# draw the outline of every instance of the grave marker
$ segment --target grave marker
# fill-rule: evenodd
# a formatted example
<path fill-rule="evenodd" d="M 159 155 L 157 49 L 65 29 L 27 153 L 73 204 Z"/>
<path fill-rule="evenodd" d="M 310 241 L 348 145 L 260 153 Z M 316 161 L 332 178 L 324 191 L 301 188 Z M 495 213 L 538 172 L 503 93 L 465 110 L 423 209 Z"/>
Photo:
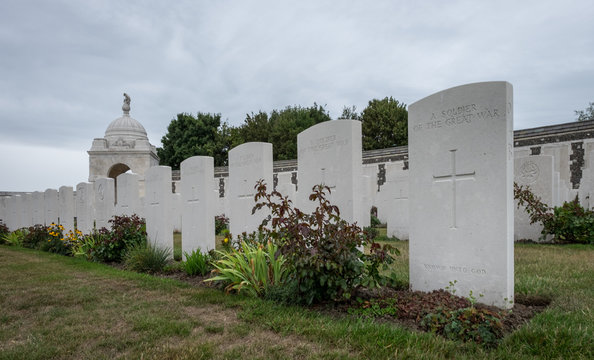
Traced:
<path fill-rule="evenodd" d="M 99 178 L 94 181 L 95 209 L 95 227 L 98 229 L 105 228 L 110 229 L 111 227 L 109 221 L 115 213 L 115 184 L 113 178 Z"/>
<path fill-rule="evenodd" d="M 185 160 L 180 164 L 181 176 L 182 221 L 182 255 L 185 260 L 185 253 L 191 254 L 193 251 L 198 249 L 205 253 L 215 248 L 215 228 L 214 224 L 215 208 L 215 194 L 212 188 L 212 180 L 214 176 L 214 160 L 212 157 L 200 156 L 195 156 Z"/>
<path fill-rule="evenodd" d="M 370 221 L 369 210 L 364 208 L 362 192 L 365 186 L 363 181 L 362 162 L 361 121 L 352 120 L 335 120 L 320 123 L 309 128 L 298 134 L 298 173 L 299 189 L 297 193 L 297 207 L 307 213 L 313 212 L 317 204 L 308 200 L 314 186 L 320 184 L 330 187 L 331 193 L 328 197 L 331 203 L 338 206 L 341 218 L 349 222 L 357 222 L 360 227 L 368 226 Z"/>
<path fill-rule="evenodd" d="M 140 200 L 140 193 L 139 184 L 141 177 L 140 175 L 132 173 L 122 173 L 117 178 L 117 194 L 116 213 L 119 215 L 123 215 L 130 216 L 135 214 L 142 218 L 144 215 Z"/>
<path fill-rule="evenodd" d="M 63 186 L 59 188 L 59 217 L 60 223 L 64 228 L 64 235 L 69 231 L 74 231 L 74 222 L 75 210 L 74 195 L 73 188 L 69 186 Z"/>
<path fill-rule="evenodd" d="M 75 207 L 77 222 L 77 229 L 84 234 L 90 234 L 94 227 L 94 202 L 93 183 L 81 182 L 76 186 Z"/>
<path fill-rule="evenodd" d="M 252 210 L 255 204 L 254 197 L 256 192 L 255 187 L 258 180 L 262 179 L 266 182 L 268 191 L 272 191 L 273 187 L 273 153 L 272 144 L 259 142 L 250 142 L 237 146 L 229 151 L 229 207 L 230 232 L 234 237 L 240 235 L 244 232 L 249 233 L 256 231 L 264 218 L 269 214 L 266 208 L 261 209 L 252 215 Z"/>
<path fill-rule="evenodd" d="M 47 189 L 44 194 L 44 213 L 45 225 L 49 227 L 52 223 L 55 224 L 59 224 L 59 206 L 58 191 L 54 189 Z"/>
<path fill-rule="evenodd" d="M 164 249 L 169 249 L 173 252 L 173 223 L 171 217 L 172 200 L 171 169 L 169 166 L 155 166 L 148 169 L 145 174 L 145 207 L 146 225 L 148 241 L 154 246 Z"/>
<path fill-rule="evenodd" d="M 459 86 L 433 94 L 409 106 L 410 216 L 410 280 L 412 289 L 426 291 L 443 288 L 456 281 L 457 294 L 467 296 L 471 292 L 484 295 L 479 301 L 502 307 L 509 307 L 513 298 L 514 277 L 513 232 L 513 143 L 512 85 L 505 82 L 488 82 Z"/>

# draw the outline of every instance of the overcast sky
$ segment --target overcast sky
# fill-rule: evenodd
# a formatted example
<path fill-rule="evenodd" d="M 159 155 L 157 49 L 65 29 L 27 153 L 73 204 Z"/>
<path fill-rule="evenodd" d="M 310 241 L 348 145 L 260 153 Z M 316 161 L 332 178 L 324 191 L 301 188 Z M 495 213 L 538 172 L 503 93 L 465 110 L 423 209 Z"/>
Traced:
<path fill-rule="evenodd" d="M 74 185 L 88 179 L 88 154 L 93 138 L 102 137 L 110 122 L 121 115 L 122 93 L 127 92 L 132 98 L 130 115 L 143 124 L 152 143 L 158 146 L 170 121 L 180 112 L 217 112 L 232 125 L 241 125 L 247 113 L 280 109 L 290 105 L 310 106 L 315 102 L 326 107 L 333 119 L 339 117 L 344 106 L 355 105 L 360 112 L 371 99 L 391 96 L 407 105 L 440 90 L 472 82 L 506 80 L 514 85 L 514 129 L 521 129 L 575 121 L 574 110 L 584 110 L 594 97 L 594 1 L 574 1 L 344 1 L 110 1 L 53 1 L 1 0 L 0 5 L 0 191 L 35 191 Z"/>

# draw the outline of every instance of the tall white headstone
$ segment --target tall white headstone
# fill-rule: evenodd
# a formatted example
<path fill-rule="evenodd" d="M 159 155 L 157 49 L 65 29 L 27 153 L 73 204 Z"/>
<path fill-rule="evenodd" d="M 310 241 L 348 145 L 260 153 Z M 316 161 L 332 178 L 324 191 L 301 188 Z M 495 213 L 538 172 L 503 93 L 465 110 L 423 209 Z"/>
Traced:
<path fill-rule="evenodd" d="M 513 112 L 512 85 L 506 82 L 486 82 L 459 86 L 433 94 L 409 106 L 410 226 L 410 281 L 412 289 L 426 291 L 443 288 L 456 281 L 457 294 L 465 296 L 471 292 L 485 296 L 478 301 L 502 307 L 509 307 L 514 295 L 513 200 Z"/>
<path fill-rule="evenodd" d="M 36 191 L 32 193 L 32 217 L 33 225 L 45 225 L 44 206 L 44 193 Z"/>
<path fill-rule="evenodd" d="M 526 186 L 546 204 L 550 206 L 554 205 L 555 192 L 554 187 L 556 180 L 554 170 L 554 163 L 553 156 L 544 155 L 516 158 L 514 161 L 514 181 L 519 185 L 526 187 Z M 526 240 L 539 241 L 543 226 L 539 223 L 530 224 L 529 216 L 523 205 L 515 209 L 514 224 L 514 240 Z"/>
<path fill-rule="evenodd" d="M 23 204 L 22 209 L 22 220 L 21 225 L 24 227 L 28 227 L 33 225 L 32 214 L 32 194 L 30 193 L 25 193 L 21 195 L 22 197 Z"/>
<path fill-rule="evenodd" d="M 44 211 L 45 225 L 49 227 L 52 223 L 57 225 L 59 221 L 59 208 L 58 191 L 54 189 L 47 189 L 44 194 Z"/>
<path fill-rule="evenodd" d="M 215 194 L 212 190 L 212 180 L 214 176 L 214 160 L 212 157 L 200 156 L 195 156 L 185 160 L 180 164 L 181 176 L 182 221 L 182 255 L 185 260 L 185 253 L 191 254 L 195 250 L 200 249 L 203 253 L 215 248 L 215 228 L 214 224 L 215 208 Z"/>
<path fill-rule="evenodd" d="M 256 192 L 255 187 L 258 180 L 263 179 L 267 185 L 268 191 L 271 191 L 273 187 L 273 161 L 272 144 L 259 142 L 248 142 L 229 150 L 229 208 L 230 230 L 233 236 L 238 236 L 245 232 L 249 234 L 257 230 L 262 221 L 268 214 L 264 208 L 252 215 L 252 210 L 255 204 L 254 197 Z"/>
<path fill-rule="evenodd" d="M 409 240 L 409 177 L 408 171 L 399 170 L 401 171 L 386 174 L 386 182 L 384 185 L 386 188 L 386 197 L 390 200 L 390 204 L 388 208 L 387 231 L 387 235 L 396 237 L 401 240 Z"/>
<path fill-rule="evenodd" d="M 8 214 L 8 218 L 7 225 L 10 231 L 16 230 L 23 226 L 20 223 L 19 209 L 20 197 L 19 195 L 13 195 L 8 198 L 7 202 Z"/>
<path fill-rule="evenodd" d="M 92 183 L 82 182 L 76 186 L 75 207 L 77 223 L 76 228 L 84 234 L 90 234 L 94 228 L 94 200 L 95 198 Z"/>
<path fill-rule="evenodd" d="M 303 211 L 309 213 L 315 209 L 316 204 L 308 200 L 314 185 L 323 184 L 330 188 L 332 194 L 328 197 L 332 204 L 339 206 L 340 217 L 350 222 L 357 222 L 359 226 L 367 226 L 369 222 L 369 209 L 364 209 L 362 192 L 364 187 L 362 173 L 362 155 L 361 122 L 353 120 L 336 120 L 319 123 L 298 134 L 298 183 L 297 206 Z"/>
<path fill-rule="evenodd" d="M 94 181 L 95 211 L 95 225 L 97 229 L 105 228 L 109 229 L 111 226 L 109 222 L 115 212 L 115 188 L 114 179 L 110 178 L 99 178 Z"/>
<path fill-rule="evenodd" d="M 2 196 L 0 196 L 0 223 L 1 223 L 5 225 L 7 224 L 8 213 L 7 206 L 8 197 Z"/>
<path fill-rule="evenodd" d="M 141 176 L 137 174 L 129 173 L 123 173 L 117 177 L 117 194 L 116 215 L 125 215 L 130 216 L 135 214 L 142 218 L 144 216 L 140 201 L 140 194 L 139 183 Z"/>
<path fill-rule="evenodd" d="M 73 188 L 69 186 L 63 186 L 59 188 L 59 215 L 60 223 L 64 228 L 65 232 L 74 231 L 74 222 L 75 212 L 74 193 Z"/>
<path fill-rule="evenodd" d="M 145 174 L 145 205 L 146 227 L 148 240 L 152 245 L 162 249 L 169 249 L 173 252 L 173 229 L 171 216 L 172 200 L 172 183 L 171 168 L 168 166 L 155 166 L 148 169 Z"/>

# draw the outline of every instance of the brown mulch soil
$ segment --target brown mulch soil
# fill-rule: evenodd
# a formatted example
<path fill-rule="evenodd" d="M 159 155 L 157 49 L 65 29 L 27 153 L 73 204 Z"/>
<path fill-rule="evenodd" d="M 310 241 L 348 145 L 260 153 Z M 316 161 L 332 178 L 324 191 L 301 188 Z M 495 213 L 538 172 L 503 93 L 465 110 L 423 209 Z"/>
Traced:
<path fill-rule="evenodd" d="M 312 309 L 333 316 L 340 317 L 347 316 L 349 309 L 368 306 L 370 301 L 381 301 L 386 300 L 398 308 L 397 317 L 386 315 L 375 320 L 382 322 L 391 322 L 405 326 L 415 331 L 423 331 L 421 324 L 423 317 L 429 313 L 433 313 L 439 308 L 447 310 L 455 310 L 470 307 L 471 303 L 468 299 L 454 295 L 444 290 L 436 290 L 428 293 L 418 291 L 398 290 L 387 288 L 370 290 L 363 289 L 353 296 L 362 300 L 342 303 L 331 302 L 313 305 Z M 526 323 L 538 313 L 544 311 L 550 303 L 550 299 L 539 296 L 528 296 L 521 294 L 516 294 L 514 308 L 507 310 L 478 303 L 473 306 L 479 309 L 486 309 L 501 315 L 504 335 L 509 334 Z M 188 276 L 184 271 L 174 271 L 169 273 L 157 275 L 182 281 L 194 286 L 205 287 L 217 287 L 214 282 L 203 282 L 209 275 L 204 277 L 196 276 Z"/>

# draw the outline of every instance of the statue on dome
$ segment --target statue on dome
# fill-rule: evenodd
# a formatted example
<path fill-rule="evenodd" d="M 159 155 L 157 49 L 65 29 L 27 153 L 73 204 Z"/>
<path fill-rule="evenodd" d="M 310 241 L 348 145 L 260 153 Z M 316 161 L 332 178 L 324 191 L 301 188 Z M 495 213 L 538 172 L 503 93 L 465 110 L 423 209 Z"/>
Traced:
<path fill-rule="evenodd" d="M 124 99 L 124 103 L 122 107 L 122 109 L 126 115 L 129 114 L 130 108 L 130 104 L 131 100 L 129 95 L 127 93 L 123 93 Z"/>

